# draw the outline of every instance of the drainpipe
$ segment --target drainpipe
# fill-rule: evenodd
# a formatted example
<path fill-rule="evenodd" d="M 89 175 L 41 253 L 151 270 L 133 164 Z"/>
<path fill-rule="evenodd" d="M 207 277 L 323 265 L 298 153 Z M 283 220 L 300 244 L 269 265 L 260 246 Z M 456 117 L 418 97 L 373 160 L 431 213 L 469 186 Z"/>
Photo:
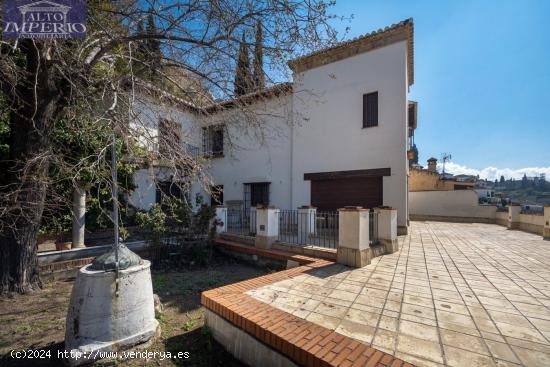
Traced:
<path fill-rule="evenodd" d="M 85 222 L 86 200 L 86 192 L 84 188 L 80 186 L 76 186 L 73 192 L 73 208 L 72 243 L 72 248 L 81 248 L 85 247 L 84 243 L 85 231 Z"/>

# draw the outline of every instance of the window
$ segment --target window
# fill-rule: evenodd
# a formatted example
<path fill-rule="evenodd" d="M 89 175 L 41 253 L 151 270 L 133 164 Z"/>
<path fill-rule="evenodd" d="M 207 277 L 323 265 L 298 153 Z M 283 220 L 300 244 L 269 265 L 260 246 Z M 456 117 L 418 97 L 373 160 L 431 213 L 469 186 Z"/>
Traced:
<path fill-rule="evenodd" d="M 363 94 L 363 128 L 378 126 L 378 92 L 371 92 L 373 93 Z"/>
<path fill-rule="evenodd" d="M 176 198 L 184 200 L 187 202 L 190 202 L 189 194 L 183 182 L 167 181 L 158 181 L 156 189 L 156 203 L 162 204 L 165 199 Z"/>
<path fill-rule="evenodd" d="M 250 208 L 259 205 L 269 205 L 269 182 L 265 182 L 261 183 L 248 183 L 244 184 L 244 205 L 245 213 L 248 213 Z"/>
<path fill-rule="evenodd" d="M 159 122 L 159 136 L 158 141 L 159 147 L 158 151 L 162 154 L 169 154 L 179 149 L 181 145 L 181 140 L 182 132 L 181 125 L 173 121 L 162 119 Z"/>
<path fill-rule="evenodd" d="M 213 206 L 219 205 L 223 205 L 224 201 L 223 196 L 223 185 L 216 185 L 211 187 L 211 196 L 210 205 Z"/>
<path fill-rule="evenodd" d="M 224 130 L 223 125 L 216 125 L 203 128 L 203 152 L 206 156 L 217 157 L 222 157 L 224 150 Z"/>

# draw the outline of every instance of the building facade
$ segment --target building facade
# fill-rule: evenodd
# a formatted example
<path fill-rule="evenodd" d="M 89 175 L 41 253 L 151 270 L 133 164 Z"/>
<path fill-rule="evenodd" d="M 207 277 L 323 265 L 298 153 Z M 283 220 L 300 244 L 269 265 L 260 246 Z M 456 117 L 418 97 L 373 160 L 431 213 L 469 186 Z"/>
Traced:
<path fill-rule="evenodd" d="M 345 206 L 360 206 L 365 207 L 390 206 L 397 209 L 400 232 L 406 232 L 408 224 L 408 162 L 407 153 L 412 130 L 408 120 L 409 108 L 408 91 L 414 80 L 413 67 L 413 23 L 410 19 L 387 28 L 289 62 L 293 75 L 293 82 L 272 87 L 236 100 L 219 103 L 198 110 L 176 102 L 163 104 L 152 98 L 136 107 L 141 118 L 151 120 L 149 134 L 159 137 L 162 119 L 172 121 L 181 127 L 181 133 L 187 149 L 196 149 L 208 157 L 207 170 L 216 189 L 223 193 L 216 199 L 226 205 L 247 209 L 259 204 L 268 204 L 284 209 L 294 209 L 308 204 L 322 210 L 332 211 Z M 162 177 L 162 165 L 156 164 L 137 171 L 135 176 L 138 187 L 129 199 L 131 204 L 146 210 L 155 202 L 158 181 L 170 177 Z M 192 191 L 210 199 L 209 190 L 194 184 Z"/>

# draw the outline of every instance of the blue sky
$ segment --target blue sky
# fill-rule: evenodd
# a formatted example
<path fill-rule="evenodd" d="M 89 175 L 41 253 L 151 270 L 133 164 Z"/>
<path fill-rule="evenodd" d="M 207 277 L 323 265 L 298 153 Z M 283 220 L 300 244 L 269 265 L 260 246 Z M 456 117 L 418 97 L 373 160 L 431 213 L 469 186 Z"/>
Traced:
<path fill-rule="evenodd" d="M 516 176 L 538 170 L 546 173 L 550 180 L 550 27 L 548 21 L 550 14 L 550 1 L 540 0 L 509 1 L 505 0 L 481 1 L 466 0 L 454 1 L 435 1 L 390 0 L 386 1 L 340 0 L 333 10 L 338 15 L 354 14 L 350 31 L 346 38 L 351 38 L 411 17 L 415 23 L 415 82 L 410 91 L 410 98 L 419 102 L 419 127 L 416 132 L 416 142 L 420 152 L 420 163 L 424 164 L 431 155 L 439 159 L 443 152 L 451 152 L 453 164 L 449 167 L 458 172 L 478 172 L 483 176 Z M 338 23 L 336 27 L 343 30 L 347 24 Z"/>

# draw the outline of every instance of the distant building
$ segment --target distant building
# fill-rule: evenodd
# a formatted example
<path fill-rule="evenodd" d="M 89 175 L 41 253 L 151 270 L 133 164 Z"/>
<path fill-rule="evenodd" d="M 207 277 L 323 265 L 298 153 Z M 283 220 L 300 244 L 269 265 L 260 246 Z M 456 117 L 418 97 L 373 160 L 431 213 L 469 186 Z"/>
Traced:
<path fill-rule="evenodd" d="M 477 178 L 476 176 L 459 175 L 460 180 L 451 174 L 439 174 L 437 171 L 437 158 L 430 158 L 428 161 L 428 168 L 424 169 L 419 166 L 415 166 L 411 167 L 409 175 L 409 192 L 422 191 L 448 191 L 457 190 L 474 189 Z"/>

